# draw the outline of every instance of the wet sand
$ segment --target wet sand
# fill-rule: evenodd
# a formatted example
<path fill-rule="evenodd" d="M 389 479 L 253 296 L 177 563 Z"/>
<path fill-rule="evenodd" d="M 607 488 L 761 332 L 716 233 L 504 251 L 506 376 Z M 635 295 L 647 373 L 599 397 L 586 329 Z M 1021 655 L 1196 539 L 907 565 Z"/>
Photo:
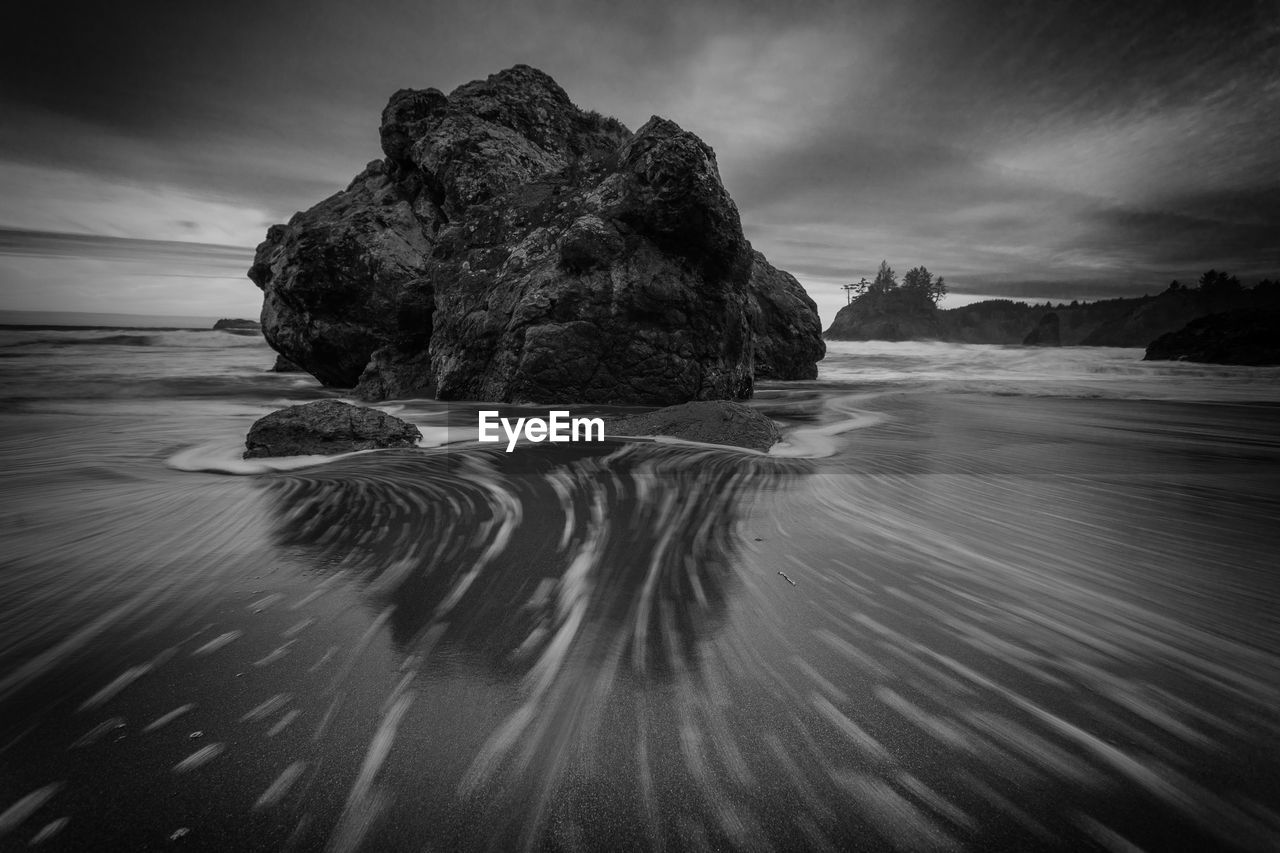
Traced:
<path fill-rule="evenodd" d="M 103 466 L 97 477 L 31 462 L 22 501 L 8 492 L 0 592 L 8 613 L 0 632 L 0 846 L 40 841 L 47 849 L 370 850 L 475 849 L 1079 849 L 1085 846 L 1268 850 L 1280 839 L 1280 626 L 1276 625 L 1280 411 L 1278 407 L 838 389 L 764 389 L 756 404 L 796 430 L 877 415 L 852 432 L 833 434 L 837 455 L 810 460 L 650 443 L 373 453 L 309 469 L 244 477 Z M 159 434 L 138 453 L 160 459 L 182 443 Z"/>

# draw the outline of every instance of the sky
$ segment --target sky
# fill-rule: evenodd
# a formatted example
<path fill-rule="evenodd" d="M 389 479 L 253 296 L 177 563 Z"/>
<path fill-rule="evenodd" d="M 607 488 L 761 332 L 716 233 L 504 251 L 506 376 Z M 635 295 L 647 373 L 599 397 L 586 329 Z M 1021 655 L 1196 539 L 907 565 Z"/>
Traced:
<path fill-rule="evenodd" d="M 380 109 L 398 88 L 454 87 L 522 62 L 549 72 L 579 106 L 616 116 L 634 130 L 655 114 L 671 119 L 712 145 L 749 239 L 777 266 L 794 274 L 818 302 L 825 326 L 846 299 L 839 285 L 873 275 L 883 258 L 900 273 L 921 263 L 950 283 L 949 306 L 988 297 L 1057 301 L 1152 293 L 1211 268 L 1230 270 L 1247 283 L 1280 275 L 1280 2 L 817 2 L 690 0 L 643 2 L 223 2 L 70 2 L 7 8 L 0 68 L 0 308 L 256 317 L 261 295 L 244 275 L 267 227 L 339 190 L 379 152 Z"/>

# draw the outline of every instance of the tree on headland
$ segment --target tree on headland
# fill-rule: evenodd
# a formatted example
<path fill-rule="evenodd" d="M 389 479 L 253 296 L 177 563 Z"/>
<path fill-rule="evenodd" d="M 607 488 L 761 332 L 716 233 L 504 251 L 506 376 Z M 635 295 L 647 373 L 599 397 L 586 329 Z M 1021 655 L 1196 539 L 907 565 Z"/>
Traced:
<path fill-rule="evenodd" d="M 886 260 L 883 259 L 874 281 L 870 284 L 869 292 L 876 293 L 883 293 L 891 291 L 897 288 L 898 284 L 896 274 L 888 264 Z"/>
<path fill-rule="evenodd" d="M 922 265 L 911 269 L 904 275 L 902 286 L 904 289 L 924 291 L 931 285 L 933 277 L 931 273 Z"/>
<path fill-rule="evenodd" d="M 859 297 L 868 291 L 870 284 L 864 275 L 858 283 L 849 283 L 841 286 L 846 291 L 847 299 L 847 304 L 855 298 Z"/>
<path fill-rule="evenodd" d="M 1202 295 L 1212 297 L 1233 295 L 1240 292 L 1242 287 L 1238 278 L 1223 271 L 1218 271 L 1214 269 L 1210 269 L 1199 278 L 1199 288 Z"/>
<path fill-rule="evenodd" d="M 947 291 L 944 278 L 940 276 L 936 278 L 922 265 L 908 271 L 903 278 L 902 289 L 917 292 L 927 298 L 936 306 Z"/>
<path fill-rule="evenodd" d="M 935 308 L 948 290 L 944 278 L 940 276 L 936 277 L 922 265 L 908 270 L 900 285 L 896 273 L 888 264 L 886 260 L 882 260 L 874 280 L 870 282 L 864 277 L 856 284 L 846 284 L 841 286 L 853 301 L 865 295 L 885 295 L 895 293 L 929 302 Z"/>

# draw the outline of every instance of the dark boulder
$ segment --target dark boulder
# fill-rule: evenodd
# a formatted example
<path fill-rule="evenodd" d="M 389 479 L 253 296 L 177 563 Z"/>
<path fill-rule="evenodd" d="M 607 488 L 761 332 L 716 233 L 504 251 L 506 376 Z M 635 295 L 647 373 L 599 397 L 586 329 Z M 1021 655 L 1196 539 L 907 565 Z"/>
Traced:
<path fill-rule="evenodd" d="M 247 434 L 244 458 L 271 457 L 342 453 L 361 450 L 414 446 L 421 436 L 417 427 L 383 412 L 334 400 L 324 400 L 278 410 L 256 421 Z"/>
<path fill-rule="evenodd" d="M 1262 311 L 1247 309 L 1206 316 L 1193 321 L 1180 330 L 1162 335 L 1147 347 L 1144 360 L 1181 360 L 1206 363 L 1244 365 L 1280 365 L 1280 311 Z"/>
<path fill-rule="evenodd" d="M 526 66 L 518 66 L 444 94 L 434 89 L 397 91 L 384 111 L 380 135 L 386 159 L 372 163 L 347 189 L 268 231 L 248 275 L 264 292 L 263 333 L 276 350 L 330 386 L 353 387 L 366 399 L 428 395 L 444 399 L 541 402 L 662 403 L 751 396 L 754 348 L 764 353 L 763 376 L 811 375 L 823 351 L 807 338 L 818 323 L 816 309 L 790 277 L 756 263 L 709 146 L 671 122 L 654 117 L 633 135 L 617 121 L 578 109 L 551 77 Z"/>
<path fill-rule="evenodd" d="M 1038 323 L 1027 335 L 1021 343 L 1025 346 L 1045 346 L 1054 347 L 1061 346 L 1060 320 L 1057 314 L 1050 312 L 1042 316 Z"/>
<path fill-rule="evenodd" d="M 730 401 L 698 401 L 668 407 L 644 414 L 606 420 L 606 434 L 625 436 L 665 436 L 706 443 L 736 446 L 765 451 L 780 440 L 780 433 L 772 421 L 761 413 L 743 404 Z"/>

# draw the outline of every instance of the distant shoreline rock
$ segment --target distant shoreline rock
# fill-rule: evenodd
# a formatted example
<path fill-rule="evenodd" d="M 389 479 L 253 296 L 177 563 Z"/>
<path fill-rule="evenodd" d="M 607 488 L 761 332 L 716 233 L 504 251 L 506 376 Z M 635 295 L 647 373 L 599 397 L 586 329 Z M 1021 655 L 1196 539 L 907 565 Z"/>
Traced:
<path fill-rule="evenodd" d="M 285 408 L 267 415 L 255 422 L 247 434 L 244 458 L 280 457 L 303 455 L 327 455 L 372 449 L 413 447 L 422 435 L 416 426 L 375 409 L 353 405 L 335 400 L 323 400 Z"/>
<path fill-rule="evenodd" d="M 765 452 L 782 438 L 778 429 L 768 417 L 745 405 L 731 401 L 697 401 L 664 408 L 648 413 L 617 418 L 606 419 L 606 435 L 639 436 L 664 436 L 705 443 L 737 446 Z"/>
<path fill-rule="evenodd" d="M 791 277 L 771 267 L 743 236 L 738 210 L 721 181 L 715 154 L 699 137 L 658 116 L 633 133 L 616 120 L 577 108 L 550 76 L 521 64 L 445 94 L 435 89 L 397 91 L 383 110 L 380 136 L 385 159 L 372 162 L 345 190 L 269 229 L 248 275 L 263 292 L 263 334 L 275 350 L 329 386 L 352 388 L 366 400 L 413 396 L 490 401 L 671 404 L 692 400 L 749 398 L 756 378 L 812 378 L 825 349 L 815 304 Z"/>
<path fill-rule="evenodd" d="M 1145 361 L 1175 360 L 1228 365 L 1261 366 L 1280 364 L 1280 311 L 1264 311 L 1242 310 L 1211 315 L 1197 319 L 1178 331 L 1163 335 L 1150 344 L 1144 356 Z"/>
<path fill-rule="evenodd" d="M 245 319 L 232 319 L 224 318 L 216 321 L 212 330 L 226 332 L 243 335 L 257 335 L 261 333 L 261 324 L 257 321 Z"/>

